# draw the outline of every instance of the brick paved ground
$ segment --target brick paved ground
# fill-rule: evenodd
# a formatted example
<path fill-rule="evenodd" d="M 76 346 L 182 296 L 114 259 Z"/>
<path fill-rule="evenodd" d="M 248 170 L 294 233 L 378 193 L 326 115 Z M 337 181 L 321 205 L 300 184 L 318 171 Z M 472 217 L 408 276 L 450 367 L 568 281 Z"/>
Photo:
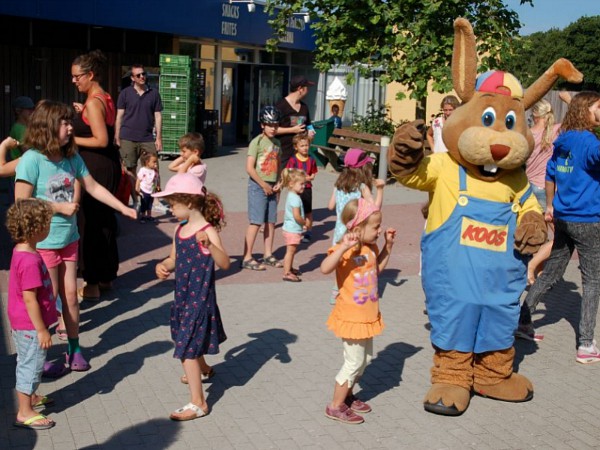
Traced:
<path fill-rule="evenodd" d="M 207 160 L 209 171 L 208 186 L 223 196 L 228 216 L 223 238 L 230 255 L 236 260 L 229 271 L 218 275 L 218 298 L 228 337 L 219 355 L 209 358 L 217 374 L 205 387 L 212 413 L 208 417 L 185 423 L 171 422 L 167 414 L 189 401 L 187 388 L 178 382 L 181 366 L 173 357 L 167 324 L 174 283 L 154 281 L 153 265 L 168 252 L 174 224 L 164 216 L 158 226 L 122 221 L 120 246 L 123 263 L 115 289 L 98 303 L 82 302 L 82 343 L 93 367 L 88 373 L 74 373 L 55 381 L 44 381 L 39 391 L 52 396 L 57 404 L 45 410 L 58 422 L 56 428 L 38 433 L 12 428 L 15 413 L 14 384 L 15 359 L 5 321 L 0 336 L 0 449 L 186 449 L 190 448 L 241 449 L 298 448 L 447 449 L 583 449 L 600 447 L 597 419 L 600 412 L 600 391 L 596 388 L 600 365 L 585 366 L 574 363 L 580 286 L 576 260 L 571 263 L 564 280 L 548 294 L 535 317 L 537 329 L 547 337 L 540 344 L 517 342 L 516 368 L 535 382 L 535 399 L 525 404 L 504 403 L 475 397 L 465 415 L 453 419 L 424 413 L 421 401 L 428 387 L 432 352 L 429 341 L 418 268 L 418 241 L 422 226 L 419 209 L 426 196 L 393 185 L 386 189 L 384 222 L 397 228 L 400 235 L 389 266 L 381 278 L 381 307 L 387 328 L 375 341 L 375 357 L 361 381 L 362 397 L 374 407 L 363 425 L 349 426 L 324 418 L 323 411 L 332 394 L 333 379 L 342 361 L 340 342 L 325 327 L 331 278 L 319 274 L 318 267 L 331 238 L 333 218 L 325 208 L 336 175 L 324 170 L 318 175 L 315 188 L 316 241 L 298 253 L 297 260 L 305 275 L 302 284 L 282 283 L 280 270 L 271 269 L 263 273 L 238 270 L 246 221 L 244 149 L 229 149 L 223 156 Z M 8 243 L 3 233 L 0 242 L 0 291 L 5 299 Z M 58 359 L 67 347 L 56 340 L 49 357 Z M 276 238 L 277 256 L 284 256 L 280 235 Z"/>

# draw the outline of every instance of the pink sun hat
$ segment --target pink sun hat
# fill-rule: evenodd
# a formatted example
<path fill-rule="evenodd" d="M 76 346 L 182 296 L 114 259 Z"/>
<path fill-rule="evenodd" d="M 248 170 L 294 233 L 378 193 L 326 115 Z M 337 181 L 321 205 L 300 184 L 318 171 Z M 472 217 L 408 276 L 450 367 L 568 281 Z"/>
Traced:
<path fill-rule="evenodd" d="M 152 197 L 164 197 L 175 194 L 185 194 L 200 195 L 204 196 L 206 194 L 204 185 L 198 177 L 190 173 L 180 173 L 173 176 L 167 183 L 163 191 L 152 194 Z"/>

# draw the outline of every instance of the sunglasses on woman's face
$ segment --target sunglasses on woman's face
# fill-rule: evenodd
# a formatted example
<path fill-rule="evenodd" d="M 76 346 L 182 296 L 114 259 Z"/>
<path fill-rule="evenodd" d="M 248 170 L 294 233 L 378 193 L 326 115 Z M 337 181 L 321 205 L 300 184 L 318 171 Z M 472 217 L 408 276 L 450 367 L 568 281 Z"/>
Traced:
<path fill-rule="evenodd" d="M 140 72 L 142 73 L 134 74 L 134 77 L 138 78 L 145 77 L 146 77 L 147 73 L 145 72 Z"/>

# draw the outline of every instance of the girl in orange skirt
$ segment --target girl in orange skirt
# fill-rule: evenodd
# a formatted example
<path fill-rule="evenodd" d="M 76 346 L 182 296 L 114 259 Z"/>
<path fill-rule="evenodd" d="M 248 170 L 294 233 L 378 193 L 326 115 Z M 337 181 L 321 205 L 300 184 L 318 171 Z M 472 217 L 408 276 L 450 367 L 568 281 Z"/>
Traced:
<path fill-rule="evenodd" d="M 342 212 L 342 221 L 348 230 L 339 243 L 329 249 L 328 255 L 321 264 L 321 270 L 325 275 L 335 270 L 337 283 L 340 289 L 338 298 L 326 325 L 343 341 L 344 353 L 344 363 L 337 375 L 332 402 L 326 408 L 325 415 L 332 419 L 351 424 L 358 424 L 365 420 L 355 413 L 369 413 L 372 407 L 353 396 L 353 388 L 373 356 L 373 336 L 380 334 L 384 327 L 379 309 L 378 274 L 387 265 L 394 242 L 396 231 L 390 228 L 385 231 L 385 247 L 379 252 L 376 242 L 381 232 L 382 214 L 376 205 L 360 197 L 360 199 L 349 201 Z"/>

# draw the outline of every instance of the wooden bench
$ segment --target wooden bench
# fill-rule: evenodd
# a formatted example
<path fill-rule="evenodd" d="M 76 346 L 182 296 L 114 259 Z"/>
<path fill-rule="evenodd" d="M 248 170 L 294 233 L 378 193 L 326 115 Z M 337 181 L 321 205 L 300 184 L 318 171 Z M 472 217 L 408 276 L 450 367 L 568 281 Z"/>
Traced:
<path fill-rule="evenodd" d="M 327 142 L 328 146 L 314 145 L 328 160 L 335 170 L 340 171 L 343 167 L 340 158 L 349 148 L 357 148 L 369 153 L 374 153 L 379 154 L 380 150 L 381 135 L 357 132 L 348 128 L 334 129 L 333 133 Z"/>

